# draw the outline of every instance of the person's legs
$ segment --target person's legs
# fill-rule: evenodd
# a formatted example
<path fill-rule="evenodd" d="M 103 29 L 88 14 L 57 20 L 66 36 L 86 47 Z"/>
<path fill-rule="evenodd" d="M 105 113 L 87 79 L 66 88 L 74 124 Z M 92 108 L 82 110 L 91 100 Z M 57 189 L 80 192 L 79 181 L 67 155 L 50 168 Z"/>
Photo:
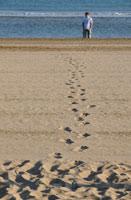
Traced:
<path fill-rule="evenodd" d="M 87 30 L 83 29 L 83 38 L 86 38 L 86 31 Z"/>
<path fill-rule="evenodd" d="M 89 38 L 89 30 L 85 31 L 87 32 L 87 38 Z"/>
<path fill-rule="evenodd" d="M 91 29 L 89 29 L 88 34 L 88 38 L 91 38 Z"/>

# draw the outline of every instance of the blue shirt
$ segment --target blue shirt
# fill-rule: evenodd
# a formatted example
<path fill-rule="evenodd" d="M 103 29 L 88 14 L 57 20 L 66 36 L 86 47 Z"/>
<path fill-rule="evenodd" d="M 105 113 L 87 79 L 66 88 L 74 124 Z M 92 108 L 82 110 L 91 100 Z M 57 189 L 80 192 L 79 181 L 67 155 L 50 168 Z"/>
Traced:
<path fill-rule="evenodd" d="M 93 19 L 90 17 L 86 18 L 88 17 L 84 17 L 82 21 L 84 24 L 84 29 L 89 30 L 91 27 L 91 23 L 93 23 Z"/>

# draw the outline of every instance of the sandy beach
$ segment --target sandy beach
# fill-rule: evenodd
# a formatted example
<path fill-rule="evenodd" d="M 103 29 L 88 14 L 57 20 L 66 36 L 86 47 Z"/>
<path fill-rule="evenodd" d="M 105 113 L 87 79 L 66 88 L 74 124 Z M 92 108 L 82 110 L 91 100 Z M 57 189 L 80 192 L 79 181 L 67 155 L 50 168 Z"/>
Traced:
<path fill-rule="evenodd" d="M 90 40 L 78 39 L 0 39 L 0 199 L 11 200 L 27 199 L 46 200 L 80 200 L 113 200 L 117 199 L 124 200 L 131 200 L 131 124 L 130 120 L 131 116 L 131 39 L 94 39 Z"/>

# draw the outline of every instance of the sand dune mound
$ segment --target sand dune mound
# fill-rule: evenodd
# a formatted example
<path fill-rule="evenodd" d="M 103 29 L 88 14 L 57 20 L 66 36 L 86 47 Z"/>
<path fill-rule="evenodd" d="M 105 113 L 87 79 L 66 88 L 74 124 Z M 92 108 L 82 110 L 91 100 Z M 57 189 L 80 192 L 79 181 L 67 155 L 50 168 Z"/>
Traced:
<path fill-rule="evenodd" d="M 88 164 L 81 161 L 68 162 L 53 160 L 47 162 L 43 161 L 33 162 L 34 161 L 24 160 L 26 161 L 1 162 L 0 169 L 0 199 L 6 199 L 10 200 L 21 199 L 46 199 L 50 200 L 61 199 L 104 199 L 119 199 L 126 200 L 131 199 L 131 167 L 127 164 L 104 163 L 92 164 Z"/>

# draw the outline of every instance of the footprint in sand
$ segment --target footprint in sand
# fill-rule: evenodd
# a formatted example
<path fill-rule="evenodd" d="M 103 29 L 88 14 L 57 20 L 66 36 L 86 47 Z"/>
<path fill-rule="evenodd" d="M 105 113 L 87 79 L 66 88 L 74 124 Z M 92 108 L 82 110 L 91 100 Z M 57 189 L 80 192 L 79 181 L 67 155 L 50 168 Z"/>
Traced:
<path fill-rule="evenodd" d="M 70 145 L 74 143 L 74 141 L 68 138 L 69 139 L 60 139 L 60 142 L 62 142 L 66 144 Z"/>
<path fill-rule="evenodd" d="M 73 94 L 77 93 L 74 91 L 69 92 L 72 94 Z"/>
<path fill-rule="evenodd" d="M 74 87 L 70 87 L 70 89 L 76 89 Z"/>
<path fill-rule="evenodd" d="M 75 117 L 74 119 L 78 121 L 83 121 L 85 120 L 81 117 Z"/>
<path fill-rule="evenodd" d="M 73 96 L 69 95 L 68 98 L 75 98 Z"/>
<path fill-rule="evenodd" d="M 60 199 L 55 195 L 49 195 L 48 198 L 48 200 L 55 200 Z"/>
<path fill-rule="evenodd" d="M 87 108 L 92 108 L 96 107 L 96 105 L 88 105 Z"/>
<path fill-rule="evenodd" d="M 63 158 L 61 153 L 52 153 L 54 154 L 50 154 L 50 156 L 55 158 L 58 159 L 62 159 Z"/>
<path fill-rule="evenodd" d="M 8 166 L 13 162 L 10 161 L 8 161 L 3 164 L 4 166 Z"/>
<path fill-rule="evenodd" d="M 79 104 L 76 102 L 72 102 L 73 105 Z"/>
<path fill-rule="evenodd" d="M 87 116 L 90 114 L 85 112 L 84 111 L 83 116 L 87 117 Z"/>
<path fill-rule="evenodd" d="M 71 80 L 68 81 L 72 84 L 75 83 Z"/>
<path fill-rule="evenodd" d="M 83 137 L 89 137 L 91 135 L 89 133 L 85 133 L 84 132 Z"/>
<path fill-rule="evenodd" d="M 84 96 L 86 94 L 84 92 L 80 93 L 78 91 L 77 95 L 80 96 Z"/>
<path fill-rule="evenodd" d="M 85 90 L 86 89 L 82 89 L 80 90 L 84 92 Z"/>
<path fill-rule="evenodd" d="M 78 121 L 83 121 L 85 120 L 81 117 L 78 117 Z"/>
<path fill-rule="evenodd" d="M 53 156 L 57 159 L 61 159 L 62 158 L 62 154 L 60 153 L 55 153 L 55 156 Z"/>
<path fill-rule="evenodd" d="M 67 127 L 63 129 L 65 130 L 63 131 L 70 132 L 71 134 L 72 130 L 68 127 Z"/>
<path fill-rule="evenodd" d="M 89 133 L 86 133 L 78 135 L 78 138 L 86 138 L 90 136 L 90 134 Z"/>
<path fill-rule="evenodd" d="M 70 139 L 66 139 L 65 143 L 67 144 L 71 144 L 75 142 Z"/>
<path fill-rule="evenodd" d="M 83 101 L 83 102 L 87 100 L 84 98 L 80 100 Z"/>
<path fill-rule="evenodd" d="M 66 85 L 71 85 L 71 83 L 66 83 Z"/>
<path fill-rule="evenodd" d="M 77 87 L 81 87 L 81 85 L 77 85 Z"/>
<path fill-rule="evenodd" d="M 73 112 L 77 112 L 80 111 L 76 108 L 73 108 L 72 110 Z"/>
<path fill-rule="evenodd" d="M 89 122 L 85 122 L 84 125 L 89 125 L 90 123 Z"/>
<path fill-rule="evenodd" d="M 82 96 L 86 94 L 84 93 L 79 94 Z"/>
<path fill-rule="evenodd" d="M 80 146 L 82 147 L 77 147 L 73 150 L 75 151 L 80 152 L 87 150 L 89 148 L 86 146 Z"/>

